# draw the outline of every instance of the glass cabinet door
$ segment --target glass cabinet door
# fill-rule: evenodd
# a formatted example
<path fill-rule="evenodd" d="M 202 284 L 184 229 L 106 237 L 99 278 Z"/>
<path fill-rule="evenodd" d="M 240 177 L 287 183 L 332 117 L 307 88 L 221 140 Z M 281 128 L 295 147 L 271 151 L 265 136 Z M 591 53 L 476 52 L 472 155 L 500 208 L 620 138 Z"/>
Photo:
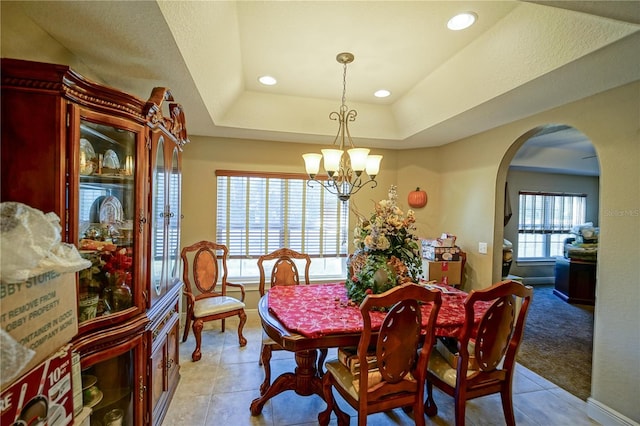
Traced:
<path fill-rule="evenodd" d="M 125 311 L 136 304 L 135 296 L 136 264 L 138 239 L 137 212 L 136 179 L 138 159 L 138 146 L 142 131 L 136 128 L 128 129 L 124 126 L 112 125 L 80 117 L 79 147 L 77 160 L 78 192 L 76 196 L 78 206 L 76 219 L 78 247 L 82 256 L 92 262 L 92 267 L 79 272 L 79 323 Z"/>
<path fill-rule="evenodd" d="M 142 424 L 141 412 L 144 399 L 141 394 L 144 389 L 144 379 L 141 365 L 142 349 L 142 335 L 136 335 L 123 343 L 103 352 L 81 360 L 82 405 L 91 408 L 90 425 L 95 426 L 133 426 Z"/>
<path fill-rule="evenodd" d="M 151 297 L 154 299 L 161 295 L 166 275 L 166 264 L 164 263 L 165 241 L 165 215 L 167 203 L 165 199 L 166 189 L 165 187 L 167 172 L 165 165 L 165 145 L 164 138 L 160 135 L 155 146 L 154 163 L 152 163 L 152 191 L 151 232 L 151 255 L 150 259 L 151 281 Z"/>
<path fill-rule="evenodd" d="M 168 194 L 169 204 L 169 214 L 167 238 L 168 238 L 168 245 L 167 249 L 168 253 L 168 266 L 169 282 L 172 283 L 180 279 L 180 241 L 181 203 L 181 169 L 179 152 L 177 146 L 172 149 L 171 162 L 171 172 L 169 182 Z"/>
<path fill-rule="evenodd" d="M 151 203 L 152 209 L 150 217 L 151 237 L 150 253 L 151 303 L 165 294 L 174 283 L 180 280 L 180 236 L 181 168 L 179 147 L 170 139 L 165 137 L 162 132 L 153 132 L 152 137 L 152 161 L 151 168 L 152 182 L 152 198 Z"/>

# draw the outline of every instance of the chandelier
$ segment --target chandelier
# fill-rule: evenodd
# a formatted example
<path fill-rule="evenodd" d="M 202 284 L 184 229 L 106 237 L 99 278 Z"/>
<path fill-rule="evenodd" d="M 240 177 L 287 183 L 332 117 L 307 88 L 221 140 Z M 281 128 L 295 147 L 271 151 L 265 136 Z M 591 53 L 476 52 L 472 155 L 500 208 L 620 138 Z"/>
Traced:
<path fill-rule="evenodd" d="M 378 186 L 375 180 L 382 159 L 382 155 L 369 155 L 369 148 L 356 148 L 351 138 L 348 123 L 354 121 L 357 115 L 357 111 L 353 109 L 349 110 L 345 103 L 346 95 L 346 77 L 347 65 L 354 60 L 354 55 L 345 51 L 336 56 L 336 60 L 343 65 L 343 84 L 342 101 L 339 111 L 334 111 L 329 114 L 329 118 L 338 122 L 339 128 L 333 143 L 334 148 L 321 150 L 322 154 L 314 153 L 303 154 L 306 171 L 310 178 L 308 185 L 313 181 L 318 183 L 331 193 L 336 195 L 342 201 L 348 201 L 351 195 L 357 193 L 360 189 L 369 184 L 373 187 Z M 324 159 L 324 167 L 329 177 L 326 181 L 316 179 L 320 166 L 320 159 Z M 368 179 L 362 173 L 366 172 Z"/>

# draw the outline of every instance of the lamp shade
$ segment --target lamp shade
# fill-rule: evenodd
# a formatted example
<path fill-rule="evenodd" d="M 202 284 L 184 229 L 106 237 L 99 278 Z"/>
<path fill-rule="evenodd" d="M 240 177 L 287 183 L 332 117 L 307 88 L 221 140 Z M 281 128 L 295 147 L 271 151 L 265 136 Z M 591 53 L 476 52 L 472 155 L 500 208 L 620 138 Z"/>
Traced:
<path fill-rule="evenodd" d="M 305 162 L 306 173 L 313 177 L 319 172 L 320 166 L 320 162 L 322 158 L 322 155 L 317 153 L 308 153 L 302 155 Z"/>
<path fill-rule="evenodd" d="M 352 169 L 357 172 L 361 172 L 365 170 L 367 161 L 367 157 L 370 150 L 366 148 L 352 148 L 347 151 L 350 157 L 351 165 Z"/>
<path fill-rule="evenodd" d="M 321 150 L 324 160 L 324 167 L 327 172 L 331 175 L 340 169 L 340 164 L 343 151 L 338 149 L 323 149 Z"/>
<path fill-rule="evenodd" d="M 381 161 L 383 157 L 382 155 L 368 155 L 366 165 L 366 172 L 371 178 L 375 178 L 379 171 Z"/>

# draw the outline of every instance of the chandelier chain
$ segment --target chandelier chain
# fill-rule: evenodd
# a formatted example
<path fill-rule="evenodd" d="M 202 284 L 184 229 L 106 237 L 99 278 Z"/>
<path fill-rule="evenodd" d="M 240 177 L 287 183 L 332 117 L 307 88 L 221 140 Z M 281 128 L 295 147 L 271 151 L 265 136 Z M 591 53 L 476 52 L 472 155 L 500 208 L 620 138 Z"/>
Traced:
<path fill-rule="evenodd" d="M 343 85 L 342 100 L 342 104 L 341 108 L 342 110 L 346 110 L 347 109 L 346 104 L 346 81 L 347 67 L 347 63 L 343 63 Z"/>

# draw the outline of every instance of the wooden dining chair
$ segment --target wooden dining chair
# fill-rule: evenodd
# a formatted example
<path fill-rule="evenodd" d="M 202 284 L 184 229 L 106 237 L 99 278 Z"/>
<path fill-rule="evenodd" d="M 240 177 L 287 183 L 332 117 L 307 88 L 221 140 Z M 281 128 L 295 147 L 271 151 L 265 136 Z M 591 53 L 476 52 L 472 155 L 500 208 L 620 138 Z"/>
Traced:
<path fill-rule="evenodd" d="M 323 392 L 327 407 L 318 417 L 319 423 L 326 426 L 330 421 L 331 410 L 335 411 L 340 425 L 349 423 L 349 416 L 338 408 L 332 392 L 333 387 L 358 413 L 358 425 L 366 425 L 369 414 L 385 411 L 399 407 L 413 409 L 415 425 L 425 425 L 424 406 L 424 391 L 428 360 L 435 340 L 434 335 L 435 320 L 442 302 L 441 292 L 412 283 L 408 283 L 393 288 L 384 293 L 376 295 L 370 294 L 361 302 L 360 309 L 363 319 L 363 329 L 357 349 L 360 370 L 354 374 L 342 361 L 336 359 L 326 363 L 326 373 L 323 378 Z M 388 309 L 378 332 L 372 329 L 371 313 L 382 309 Z M 420 304 L 431 304 L 425 328 L 422 318 Z M 375 362 L 368 358 L 375 352 Z"/>
<path fill-rule="evenodd" d="M 182 342 L 186 341 L 191 323 L 197 346 L 192 354 L 192 360 L 197 361 L 201 359 L 201 333 L 205 322 L 217 320 L 221 320 L 221 331 L 225 332 L 225 318 L 237 315 L 239 319 L 238 334 L 240 346 L 245 346 L 247 341 L 242 333 L 246 318 L 244 299 L 245 295 L 245 290 L 242 284 L 231 283 L 227 281 L 228 271 L 226 262 L 228 254 L 228 250 L 226 246 L 207 241 L 201 241 L 183 248 L 181 252 L 181 257 L 183 264 L 183 274 L 184 288 L 183 293 L 186 297 L 187 307 L 185 327 Z M 227 286 L 239 289 L 241 293 L 240 301 L 236 298 L 227 296 Z"/>
<path fill-rule="evenodd" d="M 464 300 L 465 321 L 458 340 L 458 356 L 457 367 L 452 367 L 438 351 L 433 351 L 428 367 L 426 412 L 429 417 L 437 415 L 437 409 L 432 393 L 434 385 L 455 399 L 455 422 L 457 426 L 464 426 L 466 401 L 478 397 L 500 392 L 504 415 L 507 425 L 515 425 L 515 420 L 512 402 L 512 384 L 517 352 L 522 339 L 528 309 L 533 293 L 532 288 L 510 279 L 495 284 L 484 290 L 472 290 Z M 475 310 L 478 309 L 478 302 L 493 302 L 483 315 L 478 325 L 474 327 Z M 475 355 L 475 363 L 472 370 L 469 366 L 469 358 Z"/>
<path fill-rule="evenodd" d="M 261 296 L 265 296 L 267 281 L 269 284 L 269 288 L 276 286 L 291 285 L 300 285 L 300 275 L 298 267 L 295 261 L 297 260 L 304 264 L 303 284 L 307 285 L 311 282 L 309 274 L 311 262 L 310 257 L 306 254 L 295 251 L 288 248 L 281 248 L 270 253 L 260 256 L 257 263 L 259 271 L 259 291 Z M 284 349 L 266 334 L 263 329 L 262 338 L 262 343 L 259 364 L 264 366 L 265 378 L 260 387 L 261 394 L 264 394 L 270 385 L 271 375 L 270 362 L 273 351 L 282 350 Z M 322 349 L 318 361 L 318 371 L 322 372 L 322 367 L 327 355 L 327 349 Z M 265 262 L 274 261 L 268 280 L 266 272 Z"/>

